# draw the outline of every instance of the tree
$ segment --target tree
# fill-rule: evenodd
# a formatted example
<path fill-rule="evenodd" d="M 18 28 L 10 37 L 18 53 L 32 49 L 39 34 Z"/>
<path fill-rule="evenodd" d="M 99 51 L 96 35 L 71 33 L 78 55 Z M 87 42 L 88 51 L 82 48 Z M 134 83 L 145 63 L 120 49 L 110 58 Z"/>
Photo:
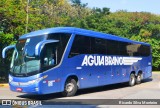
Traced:
<path fill-rule="evenodd" d="M 81 0 L 70 0 L 72 4 L 72 6 L 78 6 L 84 8 L 89 4 L 85 3 L 82 3 Z"/>

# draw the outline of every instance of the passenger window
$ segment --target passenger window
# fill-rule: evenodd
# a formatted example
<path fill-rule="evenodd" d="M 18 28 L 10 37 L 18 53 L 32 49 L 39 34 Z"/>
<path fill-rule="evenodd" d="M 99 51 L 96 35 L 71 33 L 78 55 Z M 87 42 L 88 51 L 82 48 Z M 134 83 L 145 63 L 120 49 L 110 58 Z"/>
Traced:
<path fill-rule="evenodd" d="M 71 34 L 67 33 L 53 33 L 48 35 L 48 39 L 51 40 L 51 39 L 54 40 L 59 40 L 59 42 L 57 44 L 57 63 L 61 63 L 60 62 L 62 59 L 62 57 L 64 53 L 66 46 L 67 48 L 67 43 L 68 43 L 71 36 Z"/>
<path fill-rule="evenodd" d="M 144 56 L 149 56 L 150 54 L 150 47 L 149 46 L 141 45 L 138 50 L 139 54 L 139 55 Z"/>
<path fill-rule="evenodd" d="M 149 56 L 150 54 L 150 47 L 148 46 L 143 45 L 139 44 L 131 44 L 127 46 L 127 51 L 129 54 L 129 56 Z"/>
<path fill-rule="evenodd" d="M 106 47 L 106 40 L 105 39 L 97 38 L 92 38 L 91 41 L 91 45 L 92 53 L 95 54 L 106 54 L 107 49 L 106 51 L 107 48 Z"/>
<path fill-rule="evenodd" d="M 119 55 L 119 50 L 118 52 L 119 48 L 118 41 L 110 40 L 105 41 L 107 42 L 107 55 Z"/>
<path fill-rule="evenodd" d="M 117 43 L 119 44 L 119 55 L 127 56 L 132 55 L 128 49 L 127 51 L 127 49 L 130 44 L 126 42 L 121 42 Z"/>
<path fill-rule="evenodd" d="M 90 45 L 90 37 L 80 35 L 76 35 L 72 45 L 71 50 L 69 55 L 69 59 L 70 58 L 80 54 L 90 54 L 91 50 Z"/>
<path fill-rule="evenodd" d="M 150 48 L 149 46 L 145 46 L 140 44 L 133 44 L 126 42 L 119 41 L 106 39 L 90 37 L 86 36 L 78 35 L 76 35 L 72 45 L 71 50 L 69 55 L 69 59 L 70 58 L 77 55 L 82 54 L 98 54 L 109 55 L 113 55 L 130 56 L 149 56 L 150 54 Z"/>

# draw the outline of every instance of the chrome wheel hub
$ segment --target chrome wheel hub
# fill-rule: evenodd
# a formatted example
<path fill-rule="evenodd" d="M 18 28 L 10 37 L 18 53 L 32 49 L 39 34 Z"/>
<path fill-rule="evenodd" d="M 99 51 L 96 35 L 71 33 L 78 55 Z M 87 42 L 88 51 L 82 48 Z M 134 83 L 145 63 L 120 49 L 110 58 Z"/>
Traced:
<path fill-rule="evenodd" d="M 75 84 L 69 83 L 66 85 L 66 91 L 69 92 L 73 91 L 74 85 Z"/>
<path fill-rule="evenodd" d="M 140 81 L 141 80 L 141 76 L 137 76 L 137 80 Z"/>
<path fill-rule="evenodd" d="M 131 82 L 132 84 L 136 81 L 135 80 L 134 78 L 131 78 Z"/>

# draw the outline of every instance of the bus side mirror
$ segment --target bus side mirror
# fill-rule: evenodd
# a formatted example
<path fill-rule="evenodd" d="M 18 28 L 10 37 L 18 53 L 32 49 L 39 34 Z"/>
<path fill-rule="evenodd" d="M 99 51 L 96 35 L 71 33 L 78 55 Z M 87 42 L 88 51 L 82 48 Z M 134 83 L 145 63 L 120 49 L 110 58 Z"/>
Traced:
<path fill-rule="evenodd" d="M 36 45 L 35 50 L 35 55 L 38 56 L 40 55 L 41 51 L 45 45 L 46 44 L 51 43 L 55 43 L 60 41 L 58 40 L 45 40 L 40 42 Z"/>
<path fill-rule="evenodd" d="M 5 58 L 6 56 L 6 51 L 8 51 L 10 49 L 15 48 L 15 45 L 11 45 L 6 47 L 2 50 L 2 57 Z"/>

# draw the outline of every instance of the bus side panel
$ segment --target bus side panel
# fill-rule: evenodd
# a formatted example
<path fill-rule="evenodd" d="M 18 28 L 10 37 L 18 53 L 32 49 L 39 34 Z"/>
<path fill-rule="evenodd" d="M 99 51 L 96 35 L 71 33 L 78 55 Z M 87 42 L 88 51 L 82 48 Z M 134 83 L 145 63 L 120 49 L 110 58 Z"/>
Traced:
<path fill-rule="evenodd" d="M 143 73 L 143 79 L 144 79 L 148 78 L 152 76 L 152 60 L 151 56 L 147 57 L 143 57 L 143 59 L 142 59 L 140 67 Z"/>
<path fill-rule="evenodd" d="M 64 77 L 71 75 L 76 75 L 78 77 L 79 83 L 79 88 L 85 88 L 98 86 L 97 73 L 96 68 L 89 66 L 81 66 L 83 61 L 84 55 L 77 55 L 79 56 L 75 56 L 71 58 L 69 58 L 67 59 L 65 65 L 66 63 L 65 68 L 67 68 L 66 71 L 63 72 Z"/>
<path fill-rule="evenodd" d="M 129 81 L 130 76 L 131 72 L 135 72 L 136 74 L 137 75 L 140 70 L 143 72 L 144 76 L 144 78 L 147 78 L 151 76 L 151 65 L 148 65 L 148 64 L 151 60 L 150 58 L 146 57 L 138 57 L 143 59 L 141 60 L 139 60 L 131 65 L 117 65 L 99 66 L 95 66 L 83 65 L 82 67 L 82 63 L 84 59 L 85 55 L 78 55 L 71 58 L 67 58 L 63 64 L 65 64 L 63 70 L 60 72 L 64 73 L 60 76 L 64 78 L 61 87 L 62 85 L 62 89 L 63 89 L 65 82 L 68 76 L 74 75 L 78 77 L 79 87 L 80 88 L 86 88 L 100 86 L 110 84 L 120 83 Z"/>
<path fill-rule="evenodd" d="M 42 73 L 42 76 L 47 75 L 48 77 L 39 83 L 39 89 L 40 87 L 39 94 L 45 94 L 52 93 L 61 92 L 62 91 L 61 88 L 63 79 L 61 79 L 62 77 L 61 78 L 62 73 L 60 72 L 62 72 L 62 68 L 61 67 L 57 68 L 51 69 L 47 71 Z"/>

